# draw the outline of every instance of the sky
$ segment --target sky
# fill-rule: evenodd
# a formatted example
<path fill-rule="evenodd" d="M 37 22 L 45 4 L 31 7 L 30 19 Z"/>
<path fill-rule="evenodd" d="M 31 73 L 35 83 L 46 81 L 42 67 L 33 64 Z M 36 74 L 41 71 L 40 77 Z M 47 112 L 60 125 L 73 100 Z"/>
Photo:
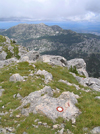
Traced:
<path fill-rule="evenodd" d="M 100 22 L 100 0 L 0 0 L 0 22 L 4 22 L 5 21 L 9 22 L 14 21 L 60 21 L 85 21 L 96 22 Z"/>

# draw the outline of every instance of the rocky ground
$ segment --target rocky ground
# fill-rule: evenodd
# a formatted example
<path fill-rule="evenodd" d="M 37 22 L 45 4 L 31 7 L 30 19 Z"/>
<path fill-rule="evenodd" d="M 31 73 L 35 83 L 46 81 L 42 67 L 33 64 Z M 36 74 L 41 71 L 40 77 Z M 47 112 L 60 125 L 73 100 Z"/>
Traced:
<path fill-rule="evenodd" d="M 88 77 L 88 74 L 86 70 L 86 62 L 82 59 L 73 59 L 68 61 L 64 57 L 51 55 L 46 55 L 40 56 L 39 52 L 31 51 L 27 51 L 24 47 L 16 45 L 7 37 L 1 37 L 0 46 L 0 133 L 3 134 L 48 134 L 100 134 L 100 115 L 99 117 L 100 110 L 100 79 Z"/>

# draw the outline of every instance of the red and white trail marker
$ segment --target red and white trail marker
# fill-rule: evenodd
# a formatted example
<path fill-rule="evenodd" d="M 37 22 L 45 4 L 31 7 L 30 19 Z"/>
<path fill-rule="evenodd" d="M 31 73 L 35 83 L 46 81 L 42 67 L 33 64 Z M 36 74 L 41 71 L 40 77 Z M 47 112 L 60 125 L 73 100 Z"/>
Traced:
<path fill-rule="evenodd" d="M 55 109 L 59 112 L 63 112 L 64 108 L 63 110 L 63 107 L 60 107 L 60 106 Z"/>

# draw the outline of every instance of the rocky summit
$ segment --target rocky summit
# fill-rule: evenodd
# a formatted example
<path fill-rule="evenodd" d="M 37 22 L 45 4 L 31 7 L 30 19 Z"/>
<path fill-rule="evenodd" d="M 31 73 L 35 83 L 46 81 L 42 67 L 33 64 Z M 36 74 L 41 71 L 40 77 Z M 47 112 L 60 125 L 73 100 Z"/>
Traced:
<path fill-rule="evenodd" d="M 69 60 L 61 56 L 49 55 L 42 55 L 37 51 L 28 51 L 24 46 L 16 45 L 14 40 L 10 40 L 9 38 L 4 36 L 0 36 L 0 133 L 3 134 L 63 134 L 100 134 L 100 115 L 99 117 L 100 109 L 100 79 L 96 78 L 90 77 L 89 76 L 86 69 L 86 65 L 85 61 L 81 58 L 77 58 Z"/>

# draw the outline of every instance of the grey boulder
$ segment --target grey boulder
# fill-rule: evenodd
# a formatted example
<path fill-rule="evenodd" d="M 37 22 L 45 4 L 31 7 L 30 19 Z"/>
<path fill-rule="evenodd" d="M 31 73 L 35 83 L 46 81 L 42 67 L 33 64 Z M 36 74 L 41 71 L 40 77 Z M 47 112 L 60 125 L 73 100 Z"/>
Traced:
<path fill-rule="evenodd" d="M 5 35 L 6 41 L 6 43 L 10 44 L 11 43 L 10 39 L 6 36 Z"/>
<path fill-rule="evenodd" d="M 100 99 L 100 96 L 96 96 L 95 99 Z"/>
<path fill-rule="evenodd" d="M 0 52 L 2 52 L 2 46 L 0 46 Z"/>
<path fill-rule="evenodd" d="M 75 75 L 77 74 L 71 73 L 76 79 L 80 84 L 86 87 L 88 86 L 89 87 L 95 91 L 96 91 L 100 92 L 100 79 L 90 77 L 86 78 L 81 77 L 77 76 Z"/>
<path fill-rule="evenodd" d="M 14 62 L 18 62 L 19 61 L 15 58 L 11 58 L 9 59 L 0 61 L 0 68 L 2 68 L 5 64 L 6 66 Z"/>
<path fill-rule="evenodd" d="M 27 53 L 27 51 L 25 47 L 21 46 L 19 46 L 19 51 L 18 55 L 21 57 L 25 56 Z"/>
<path fill-rule="evenodd" d="M 50 55 L 44 55 L 40 57 L 42 58 L 40 59 L 44 62 L 49 63 L 52 65 L 65 66 L 67 65 L 67 61 L 64 57 L 60 56 Z"/>
<path fill-rule="evenodd" d="M 0 89 L 0 98 L 2 95 L 3 91 L 6 91 L 4 89 Z"/>
<path fill-rule="evenodd" d="M 27 61 L 28 62 L 29 61 L 29 57 L 28 56 L 24 56 L 19 60 L 22 62 Z"/>
<path fill-rule="evenodd" d="M 52 74 L 44 70 L 40 71 L 42 70 L 38 70 L 36 74 L 39 75 L 44 75 L 45 79 L 44 83 L 45 81 L 45 85 L 46 84 L 52 80 L 53 78 Z"/>
<path fill-rule="evenodd" d="M 100 134 L 100 126 L 96 127 L 91 130 L 91 134 Z"/>
<path fill-rule="evenodd" d="M 0 60 L 5 60 L 7 55 L 7 53 L 3 51 L 2 52 L 1 54 L 0 52 Z"/>
<path fill-rule="evenodd" d="M 37 60 L 40 56 L 39 52 L 35 51 L 29 51 L 27 54 L 27 55 L 29 58 L 29 60 L 33 61 Z"/>
<path fill-rule="evenodd" d="M 13 51 L 14 47 L 13 48 L 10 44 L 10 46 L 8 46 L 8 50 Z"/>
<path fill-rule="evenodd" d="M 0 68 L 2 68 L 3 67 L 5 62 L 4 61 L 0 61 Z"/>
<path fill-rule="evenodd" d="M 88 74 L 86 70 L 86 64 L 84 60 L 80 58 L 77 58 L 67 61 L 68 65 L 67 66 L 69 69 L 72 65 L 73 68 L 75 66 L 77 70 L 80 75 L 84 75 L 84 76 L 88 77 Z"/>
<path fill-rule="evenodd" d="M 22 81 L 25 79 L 17 73 L 15 74 L 14 74 L 10 77 L 9 81 L 15 81 L 13 82 Z"/>
<path fill-rule="evenodd" d="M 91 88 L 96 91 L 100 92 L 100 80 L 96 78 L 90 78 L 92 77 L 86 78 L 82 78 L 76 77 L 77 81 L 78 80 L 81 85 L 90 87 Z"/>

